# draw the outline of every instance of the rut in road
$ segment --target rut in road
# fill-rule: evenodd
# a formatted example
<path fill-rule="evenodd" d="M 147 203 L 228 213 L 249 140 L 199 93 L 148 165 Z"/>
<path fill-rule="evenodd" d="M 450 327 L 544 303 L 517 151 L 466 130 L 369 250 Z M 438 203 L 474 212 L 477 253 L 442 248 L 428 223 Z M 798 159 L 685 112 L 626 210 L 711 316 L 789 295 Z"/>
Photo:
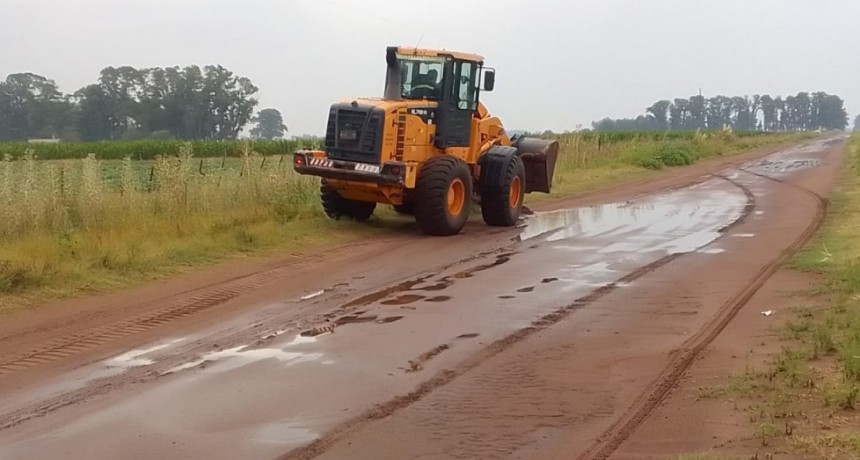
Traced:
<path fill-rule="evenodd" d="M 627 412 L 616 421 L 584 452 L 578 456 L 576 460 L 601 460 L 609 458 L 615 450 L 619 448 L 666 398 L 703 350 L 714 340 L 748 302 L 777 271 L 784 263 L 806 245 L 820 228 L 826 215 L 828 201 L 818 194 L 802 186 L 741 168 L 743 172 L 801 190 L 815 201 L 816 205 L 815 217 L 805 230 L 786 250 L 759 270 L 757 274 L 731 298 L 720 307 L 716 316 L 694 335 L 679 349 L 674 352 L 671 360 L 645 392 L 636 401 Z M 745 187 L 745 193 L 750 193 Z"/>
<path fill-rule="evenodd" d="M 0 364 L 0 374 L 20 371 L 56 360 L 65 358 L 123 336 L 144 331 L 224 302 L 263 285 L 281 280 L 289 266 L 280 266 L 231 280 L 229 285 L 204 288 L 203 292 L 192 291 L 195 295 L 188 301 L 176 301 L 154 313 L 103 326 L 85 335 L 68 336 L 52 342 L 25 356 Z M 160 369 L 169 369 L 186 360 L 187 356 L 211 350 L 211 343 L 206 342 L 161 361 L 155 366 L 133 369 L 117 376 L 103 378 L 83 387 L 4 414 L 0 414 L 0 430 L 8 429 L 35 418 L 47 415 L 57 410 L 128 385 L 143 383 L 161 377 Z M 510 259 L 514 253 L 512 243 L 492 250 L 478 252 L 434 268 L 422 275 L 379 289 L 347 302 L 320 316 L 331 319 L 400 292 L 409 291 L 412 287 L 441 274 L 457 266 L 495 255 L 495 261 L 468 269 L 456 275 L 468 276 L 476 272 L 488 269 Z M 228 336 L 218 338 L 219 345 L 226 346 L 247 343 L 250 338 L 259 338 L 256 330 L 246 328 Z M 266 322 L 288 322 L 295 319 L 297 313 L 288 311 L 270 319 Z M 241 283 L 237 287 L 231 283 Z"/>
<path fill-rule="evenodd" d="M 358 430 L 368 423 L 386 418 L 401 410 L 410 406 L 436 390 L 450 383 L 458 377 L 476 368 L 487 360 L 501 353 L 527 338 L 564 320 L 576 311 L 597 301 L 620 288 L 668 264 L 684 255 L 684 253 L 673 253 L 641 267 L 611 283 L 595 290 L 588 294 L 533 321 L 530 325 L 496 341 L 458 365 L 441 371 L 433 377 L 419 385 L 417 389 L 407 394 L 396 397 L 337 425 L 320 438 L 305 446 L 294 449 L 280 457 L 279 460 L 304 460 L 314 458 L 324 453 L 346 435 Z M 755 210 L 755 197 L 751 190 L 728 178 L 717 175 L 711 175 L 728 182 L 741 189 L 746 197 L 746 204 L 739 217 L 718 231 L 724 233 L 745 221 Z"/>

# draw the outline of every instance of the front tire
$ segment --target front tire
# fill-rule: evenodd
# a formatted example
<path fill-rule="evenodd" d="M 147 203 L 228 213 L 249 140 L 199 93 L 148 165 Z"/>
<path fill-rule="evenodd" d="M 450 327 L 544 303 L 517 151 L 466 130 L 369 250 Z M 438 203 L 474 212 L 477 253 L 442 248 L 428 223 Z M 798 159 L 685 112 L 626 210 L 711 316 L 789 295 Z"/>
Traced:
<path fill-rule="evenodd" d="M 416 221 L 420 230 L 425 234 L 441 236 L 449 236 L 459 233 L 464 227 L 468 217 L 471 204 L 472 190 L 472 178 L 470 170 L 466 163 L 459 159 L 448 155 L 439 155 L 431 158 L 424 163 L 420 169 L 416 184 L 415 193 L 413 201 Z"/>
<path fill-rule="evenodd" d="M 489 184 L 481 180 L 481 206 L 483 219 L 487 225 L 494 226 L 509 227 L 515 225 L 520 215 L 523 203 L 525 186 L 525 170 L 522 160 L 519 156 L 513 155 L 508 162 L 501 184 Z"/>
<path fill-rule="evenodd" d="M 338 220 L 345 218 L 361 222 L 367 221 L 372 216 L 376 206 L 376 202 L 366 202 L 347 199 L 341 196 L 340 193 L 323 179 L 320 188 L 322 206 L 326 215 L 333 220 Z"/>

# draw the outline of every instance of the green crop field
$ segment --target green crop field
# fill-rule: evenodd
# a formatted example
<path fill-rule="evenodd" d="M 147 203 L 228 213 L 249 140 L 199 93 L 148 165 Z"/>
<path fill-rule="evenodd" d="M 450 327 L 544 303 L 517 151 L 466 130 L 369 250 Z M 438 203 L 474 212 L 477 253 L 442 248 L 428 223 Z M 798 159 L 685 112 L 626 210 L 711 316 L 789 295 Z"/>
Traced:
<path fill-rule="evenodd" d="M 158 156 L 177 155 L 185 144 L 190 144 L 196 157 L 241 157 L 244 148 L 248 146 L 254 151 L 263 155 L 275 155 L 291 153 L 300 148 L 318 147 L 322 139 L 307 139 L 309 140 L 203 141 L 152 140 L 54 143 L 30 143 L 14 142 L 0 143 L 0 157 L 20 158 L 29 148 L 36 158 L 44 160 L 61 159 L 82 159 L 91 154 L 102 161 L 112 159 L 119 160 L 129 157 L 135 160 L 152 160 Z"/>

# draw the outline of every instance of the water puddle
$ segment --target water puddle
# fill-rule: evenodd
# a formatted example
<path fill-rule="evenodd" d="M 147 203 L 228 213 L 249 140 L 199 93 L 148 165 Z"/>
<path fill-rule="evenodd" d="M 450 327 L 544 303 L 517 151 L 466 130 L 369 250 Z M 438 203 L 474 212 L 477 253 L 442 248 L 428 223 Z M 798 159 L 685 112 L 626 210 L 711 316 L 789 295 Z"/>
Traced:
<path fill-rule="evenodd" d="M 141 349 L 135 349 L 106 360 L 103 363 L 106 368 L 110 369 L 114 368 L 122 370 L 154 364 L 155 360 L 151 357 L 146 357 L 158 351 L 164 350 L 176 344 L 181 342 L 186 339 L 176 339 L 169 342 Z"/>
<path fill-rule="evenodd" d="M 754 166 L 755 169 L 768 172 L 787 173 L 796 171 L 802 169 L 806 169 L 816 167 L 821 164 L 820 160 L 814 159 L 800 159 L 772 160 L 767 159 L 761 161 Z"/>
<path fill-rule="evenodd" d="M 720 230 L 740 216 L 748 202 L 746 196 L 740 191 L 715 181 L 696 187 L 645 200 L 640 203 L 624 202 L 577 208 L 535 214 L 527 219 L 527 226 L 520 235 L 520 241 L 539 240 L 547 242 L 567 242 L 558 249 L 580 251 L 598 251 L 605 254 L 639 253 L 659 251 L 670 254 L 690 252 L 705 246 L 720 236 Z M 594 245 L 597 240 L 605 240 L 605 245 Z"/>
<path fill-rule="evenodd" d="M 278 423 L 267 425 L 258 430 L 254 438 L 256 442 L 268 444 L 275 444 L 285 446 L 301 445 L 313 441 L 319 437 L 319 433 L 305 427 L 300 426 L 294 423 L 287 422 L 283 423 Z"/>
<path fill-rule="evenodd" d="M 303 296 L 298 299 L 302 301 L 310 300 L 317 297 L 321 296 L 327 292 L 323 289 Z"/>
<path fill-rule="evenodd" d="M 215 351 L 205 354 L 199 358 L 174 367 L 163 373 L 165 375 L 199 367 L 207 367 L 211 365 L 217 365 L 217 370 L 222 372 L 231 370 L 260 361 L 272 359 L 279 361 L 281 364 L 292 365 L 320 360 L 322 353 L 310 353 L 295 351 L 290 351 L 286 349 L 299 345 L 313 343 L 317 339 L 299 335 L 281 348 L 252 348 L 248 345 L 242 345 L 227 349 Z"/>

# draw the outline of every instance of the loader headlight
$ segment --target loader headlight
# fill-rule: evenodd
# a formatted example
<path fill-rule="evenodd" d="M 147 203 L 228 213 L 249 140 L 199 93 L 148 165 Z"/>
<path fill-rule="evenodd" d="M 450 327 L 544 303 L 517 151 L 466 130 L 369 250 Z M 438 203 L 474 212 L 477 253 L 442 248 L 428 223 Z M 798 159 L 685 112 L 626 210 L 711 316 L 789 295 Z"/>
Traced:
<path fill-rule="evenodd" d="M 405 164 L 397 162 L 391 162 L 385 164 L 382 169 L 382 174 L 386 175 L 393 176 L 401 177 L 405 175 L 406 168 Z"/>

